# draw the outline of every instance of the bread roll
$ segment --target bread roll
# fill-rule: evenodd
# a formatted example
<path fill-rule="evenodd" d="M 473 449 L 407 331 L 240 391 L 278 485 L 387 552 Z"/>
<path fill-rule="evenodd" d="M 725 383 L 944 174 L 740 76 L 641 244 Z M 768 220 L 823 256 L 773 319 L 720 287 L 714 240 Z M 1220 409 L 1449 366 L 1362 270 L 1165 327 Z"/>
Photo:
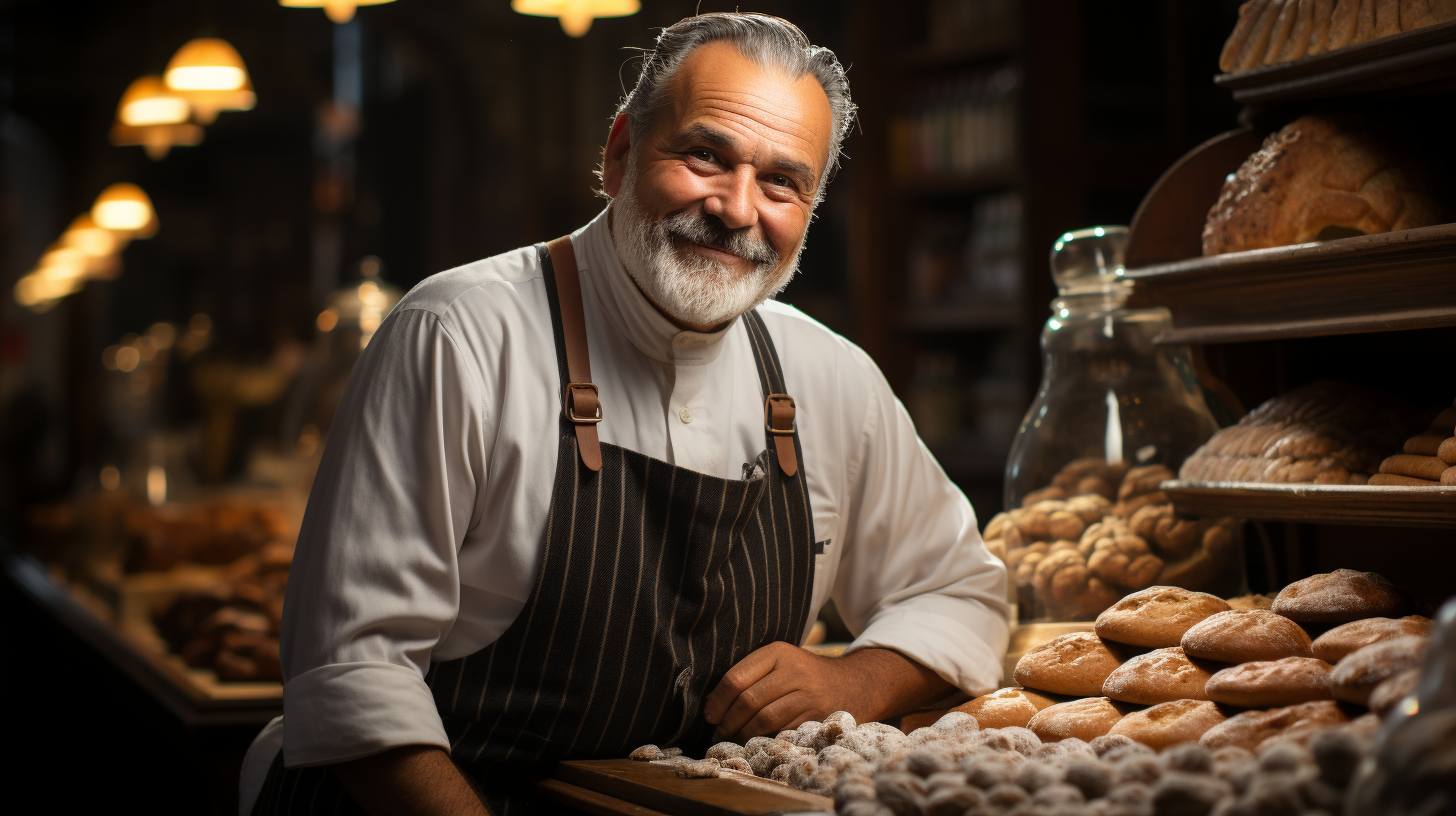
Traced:
<path fill-rule="evenodd" d="M 1103 684 L 1103 694 L 1116 701 L 1144 705 L 1153 705 L 1185 699 L 1206 700 L 1205 686 L 1213 675 L 1209 668 L 1197 664 L 1188 658 L 1181 647 L 1168 647 L 1130 658 L 1113 672 Z"/>
<path fill-rule="evenodd" d="M 973 699 L 950 710 L 970 714 L 982 728 L 1026 727 L 1035 714 L 1063 700 L 1022 688 L 1007 687 Z"/>
<path fill-rule="evenodd" d="M 1206 732 L 1228 719 L 1215 703 L 1204 700 L 1179 700 L 1156 705 L 1147 709 L 1131 713 L 1116 723 L 1108 733 L 1122 735 L 1160 751 L 1175 744 L 1198 741 Z"/>
<path fill-rule="evenodd" d="M 1419 668 L 1428 639 L 1417 636 L 1404 636 L 1378 642 L 1362 648 L 1343 658 L 1335 667 L 1331 674 L 1332 693 L 1336 699 L 1361 705 L 1366 705 L 1372 692 L 1384 681 L 1404 671 Z"/>
<path fill-rule="evenodd" d="M 1014 678 L 1021 686 L 1052 693 L 1076 696 L 1099 696 L 1104 681 L 1122 662 L 1095 633 L 1079 632 L 1060 636 L 1029 651 L 1019 659 L 1014 671 Z"/>
<path fill-rule="evenodd" d="M 1312 701 L 1333 699 L 1330 680 L 1331 665 L 1323 660 L 1307 657 L 1288 657 L 1275 661 L 1256 661 L 1223 669 L 1212 675 L 1206 685 L 1206 698 L 1216 702 L 1243 708 L 1272 708 Z"/>
<path fill-rule="evenodd" d="M 1239 663 L 1264 660 L 1276 660 L 1286 657 L 1311 657 L 1311 641 L 1307 633 L 1297 624 L 1287 618 L 1268 610 L 1231 610 L 1213 615 L 1190 629 L 1184 636 L 1181 644 L 1185 652 L 1191 657 L 1227 663 Z"/>
<path fill-rule="evenodd" d="M 1156 648 L 1177 646 L 1188 629 L 1215 613 L 1230 610 L 1229 604 L 1212 595 L 1170 586 L 1155 586 L 1128 595 L 1098 616 L 1094 629 L 1101 638 L 1127 644 Z"/>
<path fill-rule="evenodd" d="M 1209 729 L 1199 740 L 1202 745 L 1215 749 L 1231 745 L 1253 751 L 1268 738 L 1282 731 L 1307 723 L 1323 723 L 1336 724 L 1346 722 L 1350 719 L 1335 701 L 1315 701 L 1275 709 L 1246 711 L 1229 718 Z"/>
<path fill-rule="evenodd" d="M 1373 617 L 1400 617 L 1413 613 L 1412 604 L 1408 596 L 1391 582 L 1376 573 L 1339 569 L 1331 573 L 1316 575 L 1292 583 L 1280 591 L 1274 602 L 1273 611 L 1297 621 L 1325 623 L 1339 623 Z"/>
<path fill-rule="evenodd" d="M 1044 741 L 1051 742 L 1074 737 L 1088 742 L 1109 732 L 1123 717 L 1123 711 L 1106 697 L 1089 697 L 1051 706 L 1037 713 L 1030 721 L 1027 727 Z"/>
<path fill-rule="evenodd" d="M 1396 619 L 1381 617 L 1358 620 L 1335 627 L 1314 640 L 1312 647 L 1313 656 L 1335 665 L 1346 656 L 1363 647 L 1382 640 L 1409 635 L 1428 637 L 1432 627 L 1431 619 L 1417 615 Z"/>

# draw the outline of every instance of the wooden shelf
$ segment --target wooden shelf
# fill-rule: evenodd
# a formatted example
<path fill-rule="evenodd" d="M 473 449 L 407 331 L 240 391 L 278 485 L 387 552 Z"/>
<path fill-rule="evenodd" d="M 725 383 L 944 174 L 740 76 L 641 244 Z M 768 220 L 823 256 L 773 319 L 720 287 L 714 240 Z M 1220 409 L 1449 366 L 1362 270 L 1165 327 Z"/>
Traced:
<path fill-rule="evenodd" d="M 914 178 L 902 180 L 897 186 L 903 195 L 914 198 L 940 198 L 978 195 L 1007 188 L 1016 184 L 1018 177 L 1016 168 L 1011 166 L 990 168 L 968 175 L 947 175 L 937 178 Z"/>
<path fill-rule="evenodd" d="M 1235 101 L 1245 105 L 1262 105 L 1303 100 L 1394 92 L 1431 92 L 1449 90 L 1456 86 L 1456 21 L 1385 37 L 1287 63 L 1215 77 L 1216 84 L 1231 90 Z"/>
<path fill-rule="evenodd" d="M 963 332 L 1007 329 L 1019 326 L 1022 320 L 1021 306 L 1013 303 L 995 302 L 980 302 L 976 303 L 916 306 L 900 311 L 896 316 L 896 324 L 904 331 L 923 334 Z"/>
<path fill-rule="evenodd" d="M 995 59 L 1005 59 L 1014 56 L 1017 48 L 1017 39 L 1014 31 L 1008 31 L 946 45 L 924 46 L 907 52 L 903 57 L 905 67 L 912 70 L 929 70 L 959 66 L 963 64 Z"/>
<path fill-rule="evenodd" d="M 1217 482 L 1207 483 L 1171 481 L 1161 485 L 1179 512 L 1197 515 L 1226 515 L 1255 520 L 1376 526 L 1456 528 L 1456 487 L 1417 487 L 1247 483 L 1243 482 Z"/>
<path fill-rule="evenodd" d="M 741 816 L 753 814 L 833 813 L 834 807 L 832 798 L 800 791 L 784 783 L 731 771 L 718 778 L 683 779 L 669 766 L 624 759 L 575 760 L 558 763 L 551 778 L 570 787 L 542 790 L 545 794 L 595 813 L 688 816 Z M 581 792 L 589 792 L 611 800 L 594 801 Z M 605 809 L 592 809 L 590 805 L 606 805 Z"/>
<path fill-rule="evenodd" d="M 282 712 L 282 686 L 278 683 L 221 683 L 209 672 L 190 668 L 145 634 L 106 619 L 104 603 L 88 603 L 89 597 L 55 582 L 40 563 L 30 556 L 12 553 L 3 557 L 7 576 L 23 593 L 104 656 L 188 726 L 264 724 Z"/>
<path fill-rule="evenodd" d="M 1135 285 L 1130 306 L 1166 306 L 1172 312 L 1172 329 L 1158 339 L 1166 343 L 1220 343 L 1456 326 L 1456 223 L 1428 228 L 1242 252 L 1147 266 L 1127 271 Z"/>

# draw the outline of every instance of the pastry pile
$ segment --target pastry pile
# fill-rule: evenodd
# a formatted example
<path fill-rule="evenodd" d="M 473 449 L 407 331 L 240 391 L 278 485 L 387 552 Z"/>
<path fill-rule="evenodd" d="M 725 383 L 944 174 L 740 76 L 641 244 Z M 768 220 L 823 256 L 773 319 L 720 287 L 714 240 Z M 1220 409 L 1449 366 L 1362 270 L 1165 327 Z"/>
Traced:
<path fill-rule="evenodd" d="M 1456 20 L 1456 0 L 1252 0 L 1239 7 L 1239 19 L 1222 52 L 1219 65 L 1224 72 L 1237 72 L 1291 61 L 1407 31 Z"/>

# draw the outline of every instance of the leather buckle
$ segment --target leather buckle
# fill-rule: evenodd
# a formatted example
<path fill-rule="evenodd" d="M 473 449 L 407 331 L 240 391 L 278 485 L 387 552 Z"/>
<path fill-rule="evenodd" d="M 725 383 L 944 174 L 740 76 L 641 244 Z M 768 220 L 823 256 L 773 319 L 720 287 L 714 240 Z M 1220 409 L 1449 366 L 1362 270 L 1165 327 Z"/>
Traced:
<path fill-rule="evenodd" d="M 573 383 L 567 385 L 563 402 L 565 415 L 572 422 L 578 424 L 593 424 L 600 423 L 603 418 L 602 407 L 599 398 L 599 389 L 594 383 Z M 595 416 L 578 416 L 574 409 L 574 393 L 578 390 L 590 390 L 597 401 Z"/>
<path fill-rule="evenodd" d="M 789 394 L 778 393 L 768 395 L 765 402 L 765 427 L 768 432 L 775 435 L 792 435 L 795 431 L 794 419 L 796 408 L 793 398 Z M 778 405 L 786 405 L 787 410 L 788 428 L 774 428 L 774 408 Z"/>

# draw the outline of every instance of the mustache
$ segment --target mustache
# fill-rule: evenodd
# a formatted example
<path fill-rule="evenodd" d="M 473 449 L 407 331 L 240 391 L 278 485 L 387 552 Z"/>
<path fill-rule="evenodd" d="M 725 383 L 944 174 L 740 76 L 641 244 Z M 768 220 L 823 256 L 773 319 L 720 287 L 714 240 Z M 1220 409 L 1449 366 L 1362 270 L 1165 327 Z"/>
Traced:
<path fill-rule="evenodd" d="M 660 223 L 660 228 L 672 239 L 711 246 L 725 251 L 761 266 L 776 266 L 781 256 L 765 239 L 751 235 L 748 228 L 735 230 L 727 228 L 721 219 L 710 214 L 682 211 L 666 217 Z"/>

